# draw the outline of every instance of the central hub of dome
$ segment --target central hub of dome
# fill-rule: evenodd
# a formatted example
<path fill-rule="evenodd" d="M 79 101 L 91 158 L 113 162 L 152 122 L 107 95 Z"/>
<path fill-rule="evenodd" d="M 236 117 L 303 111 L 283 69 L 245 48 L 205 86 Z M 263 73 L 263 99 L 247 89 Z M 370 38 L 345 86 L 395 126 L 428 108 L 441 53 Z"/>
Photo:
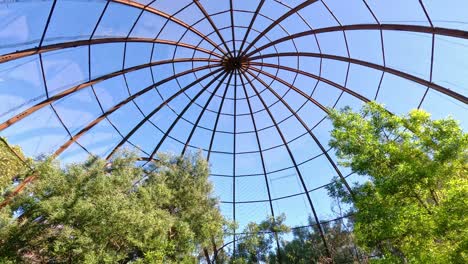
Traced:
<path fill-rule="evenodd" d="M 246 57 L 225 57 L 222 62 L 222 66 L 224 67 L 227 72 L 229 72 L 240 69 L 247 64 L 248 61 Z"/>

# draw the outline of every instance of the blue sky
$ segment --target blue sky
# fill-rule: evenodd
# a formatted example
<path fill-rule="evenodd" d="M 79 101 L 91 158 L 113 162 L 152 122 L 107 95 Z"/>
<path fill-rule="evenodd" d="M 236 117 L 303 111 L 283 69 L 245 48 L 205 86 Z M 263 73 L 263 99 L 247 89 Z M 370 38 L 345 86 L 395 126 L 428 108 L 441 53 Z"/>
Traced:
<path fill-rule="evenodd" d="M 0 64 L 0 123 L 5 121 L 46 98 L 45 85 L 50 96 L 99 76 L 149 62 L 177 58 L 208 58 L 207 53 L 161 44 L 141 43 L 128 43 L 124 60 L 124 42 L 92 45 L 88 62 L 88 45 L 45 53 L 42 57 L 46 85 L 43 81 L 39 54 Z M 215 134 L 210 158 L 216 195 L 220 196 L 222 211 L 229 217 L 233 217 L 233 173 L 236 177 L 236 218 L 242 227 L 247 221 L 260 221 L 270 214 L 268 199 L 259 150 L 244 90 L 238 85 L 235 93 L 234 77 L 229 86 L 221 85 L 202 116 L 190 142 L 189 151 L 208 150 L 213 128 L 224 91 L 228 87 Z M 28 155 L 50 154 L 73 135 L 114 105 L 157 81 L 177 73 L 208 64 L 204 62 L 183 62 L 144 68 L 97 83 L 43 108 L 0 133 L 12 143 L 20 145 Z M 417 107 L 427 87 L 386 72 L 378 91 L 382 71 L 341 61 L 306 57 L 277 57 L 264 59 L 264 63 L 279 64 L 318 75 L 384 104 L 394 113 L 404 113 Z M 292 161 L 279 135 L 252 86 L 246 86 L 263 153 L 275 214 L 286 213 L 288 225 L 305 225 L 310 208 Z M 276 97 L 255 79 L 252 84 L 260 93 L 282 131 L 306 184 L 310 194 L 320 219 L 329 219 L 337 216 L 330 209 L 332 203 L 323 188 L 336 173 L 305 129 Z M 211 70 L 203 70 L 173 80 L 145 93 L 112 114 L 79 139 L 79 143 L 94 155 L 106 156 L 126 134 L 159 104 L 196 78 L 209 74 Z M 139 9 L 116 3 L 110 3 L 92 38 L 125 37 L 156 38 L 183 42 L 213 51 L 213 46 L 195 34 L 172 22 L 163 27 L 166 20 L 146 11 L 141 14 Z M 281 52 L 312 52 L 348 57 L 346 43 L 352 58 L 383 65 L 382 46 L 379 30 L 345 31 L 346 41 L 342 31 L 305 36 L 262 50 L 260 55 Z M 344 25 L 377 23 L 362 0 L 344 1 L 327 1 L 314 3 L 293 15 L 269 32 L 254 45 L 259 47 L 286 35 L 316 29 Z M 52 1 L 23 1 L 15 3 L 0 2 L 0 55 L 38 46 L 52 5 Z M 57 2 L 42 46 L 64 42 L 89 39 L 106 3 L 102 1 L 69 0 Z M 432 35 L 400 31 L 383 31 L 385 66 L 430 81 Z M 432 82 L 466 96 L 468 92 L 468 40 L 435 35 Z M 203 87 L 197 84 L 164 107 L 130 137 L 130 143 L 140 147 L 143 156 L 149 155 L 180 112 Z M 262 67 L 265 71 L 293 84 L 325 106 L 360 108 L 362 101 L 330 85 L 312 78 L 269 67 Z M 312 130 L 325 147 L 329 139 L 330 122 L 318 107 L 284 85 L 261 74 L 261 79 L 285 99 Z M 418 0 L 381 1 L 367 0 L 380 23 L 430 26 Z M 434 26 L 468 31 L 468 2 L 464 0 L 423 1 Z M 179 154 L 202 109 L 215 89 L 213 84 L 188 109 L 161 146 L 161 151 Z M 421 106 L 438 119 L 452 114 L 466 130 L 468 124 L 467 106 L 434 90 L 429 90 Z M 229 46 L 233 46 L 230 24 L 229 1 L 201 1 L 211 17 Z M 249 43 L 273 21 L 289 10 L 278 1 L 267 0 L 247 39 Z M 252 18 L 249 12 L 235 11 L 234 16 L 236 47 L 238 48 Z M 158 0 L 150 6 L 169 13 L 175 13 L 191 1 Z M 188 24 L 196 23 L 204 16 L 193 4 L 174 16 Z M 88 153 L 74 143 L 59 158 L 66 163 L 85 159 Z M 205 18 L 193 26 L 217 43 L 221 42 Z M 234 1 L 234 10 L 255 11 L 259 1 Z M 234 120 L 236 124 L 236 163 L 233 171 Z M 300 1 L 282 1 L 294 7 Z M 350 181 L 360 180 L 358 176 L 351 175 Z M 349 169 L 341 168 L 345 176 Z M 246 201 L 260 201 L 255 203 L 241 203 Z M 209 83 L 210 77 L 201 83 Z"/>

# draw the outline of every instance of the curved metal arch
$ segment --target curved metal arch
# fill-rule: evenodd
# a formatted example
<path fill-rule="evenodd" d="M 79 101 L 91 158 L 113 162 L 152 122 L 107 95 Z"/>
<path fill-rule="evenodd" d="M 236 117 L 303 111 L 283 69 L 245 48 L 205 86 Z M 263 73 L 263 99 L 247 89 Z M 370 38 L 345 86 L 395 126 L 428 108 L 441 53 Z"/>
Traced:
<path fill-rule="evenodd" d="M 145 38 L 133 37 L 129 38 L 121 37 L 116 37 L 114 38 L 106 38 L 90 39 L 74 41 L 66 42 L 31 48 L 6 54 L 0 56 L 0 64 L 10 61 L 33 55 L 40 54 L 63 49 L 84 46 L 101 44 L 116 43 L 132 42 L 143 43 L 150 43 L 170 45 L 178 46 L 182 47 L 196 50 L 222 59 L 222 55 L 203 48 L 185 43 L 178 42 L 169 40 L 159 39 Z"/>
<path fill-rule="evenodd" d="M 106 159 L 110 159 L 113 154 L 136 132 L 142 125 L 161 109 L 170 102 L 178 96 L 190 88 L 199 83 L 210 76 L 223 70 L 223 68 L 220 68 L 203 76 L 197 79 L 180 90 L 167 99 L 156 108 L 142 120 L 117 144 L 106 158 Z M 204 67 L 205 69 L 209 68 L 211 67 L 205 66 Z M 220 66 L 220 64 L 218 65 L 214 65 L 216 66 Z"/>
<path fill-rule="evenodd" d="M 227 78 L 228 74 L 229 73 L 223 72 L 211 79 L 209 83 L 204 86 L 203 87 L 189 102 L 184 108 L 181 112 L 181 113 L 177 115 L 176 119 L 172 122 L 171 126 L 167 129 L 163 136 L 154 149 L 149 157 L 149 159 L 153 159 L 154 156 L 157 152 L 167 137 L 180 119 L 185 113 L 193 103 L 195 101 L 216 81 L 224 74 L 224 75 L 219 83 L 218 82 L 217 88 L 219 88 L 223 81 Z"/>
<path fill-rule="evenodd" d="M 165 64 L 170 64 L 180 62 L 200 61 L 215 62 L 219 62 L 219 60 L 212 60 L 204 58 L 184 58 L 186 59 L 166 60 L 160 61 L 144 64 L 139 65 L 122 70 L 107 74 L 87 82 L 74 86 L 63 91 L 40 102 L 29 108 L 9 119 L 0 125 L 0 131 L 1 131 L 9 127 L 40 109 L 46 106 L 51 104 L 56 101 L 85 88 L 105 80 L 127 73 L 141 69 L 154 66 Z M 195 68 L 192 72 L 198 71 Z"/>
<path fill-rule="evenodd" d="M 468 39 L 468 31 L 454 29 L 435 27 L 434 28 L 430 27 L 414 25 L 396 24 L 357 24 L 353 25 L 336 26 L 329 27 L 306 31 L 301 32 L 288 36 L 281 38 L 269 43 L 262 46 L 244 55 L 248 57 L 258 52 L 259 51 L 280 43 L 292 39 L 310 35 L 347 30 L 378 30 L 401 31 L 432 34 L 452 37 L 464 39 Z"/>
<path fill-rule="evenodd" d="M 149 86 L 143 89 L 122 101 L 117 104 L 94 120 L 87 125 L 81 130 L 72 137 L 65 143 L 55 151 L 53 155 L 54 157 L 58 156 L 65 150 L 73 143 L 77 141 L 80 137 L 108 116 L 129 102 L 138 97 L 157 86 L 184 75 L 191 73 L 195 71 L 204 70 L 213 67 L 220 66 L 218 65 L 208 65 L 193 69 L 182 72 L 176 75 L 171 76 L 167 78 Z"/>
<path fill-rule="evenodd" d="M 135 8 L 144 10 L 164 18 L 169 21 L 171 21 L 191 31 L 202 38 L 202 39 L 207 41 L 209 43 L 215 48 L 225 55 L 226 55 L 226 51 L 219 47 L 218 46 L 215 42 L 199 31 L 181 20 L 176 18 L 175 17 L 155 8 L 146 6 L 146 5 L 130 0 L 110 0 L 108 1 L 113 2 L 129 6 Z"/>
<path fill-rule="evenodd" d="M 267 63 L 252 63 L 249 65 L 256 65 L 280 69 L 293 72 L 296 73 L 312 78 L 330 85 L 359 99 L 365 102 L 369 102 L 370 100 L 364 96 L 356 92 L 330 80 L 326 78 L 321 77 L 311 73 L 300 70 L 285 66 Z M 280 79 L 277 81 L 279 81 L 287 86 L 289 86 L 288 82 Z M 262 71 L 261 73 L 271 78 L 272 75 L 266 72 Z M 251 69 L 258 72 L 262 70 L 253 67 L 249 68 Z M 295 91 L 300 89 L 296 88 Z"/>
<path fill-rule="evenodd" d="M 258 35 L 253 41 L 249 43 L 245 50 L 240 52 L 241 56 L 246 56 L 248 57 L 250 55 L 245 55 L 252 47 L 259 40 L 267 33 L 272 29 L 290 16 L 294 14 L 300 10 L 318 1 L 319 0 L 308 0 L 304 2 L 291 9 L 280 17 L 278 18 L 271 24 Z"/>
<path fill-rule="evenodd" d="M 284 80 L 267 72 L 261 70 L 254 67 L 249 67 L 248 69 L 258 72 L 272 79 L 277 81 L 290 88 L 308 100 L 313 103 L 323 111 L 328 114 L 329 112 L 328 108 L 324 106 L 319 102 L 310 96 L 305 93 L 300 89 L 291 84 Z M 361 95 L 354 92 L 346 88 L 327 79 L 321 77 L 318 79 L 318 76 L 312 75 L 315 77 L 309 76 L 310 77 L 327 83 L 343 91 L 350 92 L 353 96 L 355 95 L 362 100 L 366 102 L 369 100 Z M 279 65 L 271 64 L 267 64 L 263 63 L 263 65 L 274 68 L 278 68 L 286 70 L 297 70 L 295 69 Z M 255 65 L 254 63 L 250 65 Z"/>
<path fill-rule="evenodd" d="M 355 64 L 378 70 L 385 72 L 390 73 L 397 76 L 420 84 L 428 87 L 444 94 L 465 103 L 468 103 L 468 98 L 456 92 L 445 87 L 426 80 L 399 70 L 389 67 L 384 66 L 370 62 L 357 59 L 328 54 L 319 53 L 301 52 L 297 53 L 293 52 L 283 52 L 285 53 L 272 54 L 268 54 L 256 56 L 252 57 L 251 60 L 255 60 L 257 59 L 281 56 L 297 56 L 312 57 L 328 59 L 346 62 Z"/>
<path fill-rule="evenodd" d="M 302 186 L 305 192 L 315 220 L 318 224 L 320 222 L 308 190 L 301 172 L 299 169 L 293 154 L 291 150 L 287 144 L 286 145 L 286 140 L 282 132 L 277 124 L 275 119 L 273 115 L 264 100 L 258 92 L 258 91 L 245 73 L 241 69 L 241 75 L 243 75 L 249 83 L 251 87 L 259 99 L 261 103 L 267 112 L 270 118 L 275 125 L 275 127 L 280 137 L 283 142 L 291 160 L 293 164 Z M 319 232 L 326 249 L 328 257 L 331 257 L 331 253 L 327 242 L 325 238 L 324 233 L 322 227 L 318 225 Z"/>

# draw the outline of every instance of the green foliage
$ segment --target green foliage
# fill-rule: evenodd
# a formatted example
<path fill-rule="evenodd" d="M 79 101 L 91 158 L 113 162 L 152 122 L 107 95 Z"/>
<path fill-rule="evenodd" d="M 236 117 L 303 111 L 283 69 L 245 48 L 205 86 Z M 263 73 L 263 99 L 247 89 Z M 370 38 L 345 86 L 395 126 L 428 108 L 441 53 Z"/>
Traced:
<path fill-rule="evenodd" d="M 352 233 L 346 225 L 341 221 L 322 223 L 322 227 L 330 252 L 332 259 L 328 258 L 325 247 L 316 224 L 310 217 L 309 222 L 310 227 L 294 229 L 292 241 L 283 241 L 280 253 L 281 262 L 276 255 L 271 257 L 272 263 L 295 263 L 299 264 L 314 263 L 359 263 L 358 260 L 362 258 L 361 254 L 355 247 Z"/>
<path fill-rule="evenodd" d="M 309 263 L 365 263 L 361 252 L 355 247 L 353 234 L 343 221 L 338 221 L 327 223 L 322 223 L 322 229 L 324 230 L 326 239 L 331 252 L 332 259 L 328 258 L 325 248 L 316 223 L 309 217 L 309 227 L 297 228 L 291 231 L 293 236 L 291 240 L 284 239 L 285 234 L 292 230 L 284 224 L 286 217 L 282 215 L 274 219 L 271 217 L 258 224 L 253 222 L 248 224 L 239 237 L 239 242 L 236 249 L 236 254 L 229 259 L 221 261 L 218 258 L 218 263 L 244 264 L 265 263 L 271 264 L 282 263 L 308 264 Z M 276 241 L 277 239 L 280 246 L 278 253 Z"/>
<path fill-rule="evenodd" d="M 270 255 L 275 254 L 272 252 L 274 239 L 278 239 L 281 240 L 281 233 L 288 232 L 291 230 L 284 223 L 286 218 L 283 214 L 275 218 L 271 217 L 258 224 L 253 222 L 248 224 L 243 231 L 244 235 L 240 235 L 238 239 L 240 241 L 237 245 L 236 255 L 234 257 L 233 263 L 238 264 L 247 264 L 263 262 L 271 262 L 271 258 Z M 276 232 L 277 237 L 274 236 Z"/>
<path fill-rule="evenodd" d="M 26 162 L 30 162 L 30 160 L 26 159 L 20 148 L 16 146 L 8 146 L 6 139 L 2 138 L 0 140 L 0 194 L 5 194 L 6 191 L 12 187 L 13 180 L 17 179 L 25 173 L 29 169 L 22 160 Z"/>
<path fill-rule="evenodd" d="M 334 126 L 330 143 L 336 150 L 342 165 L 349 167 L 358 174 L 367 176 L 369 180 L 361 184 L 355 184 L 353 188 L 354 198 L 354 231 L 359 244 L 369 252 L 382 255 L 375 262 L 392 263 L 468 263 L 468 219 L 466 215 L 468 196 L 467 166 L 468 156 L 468 136 L 453 119 L 432 120 L 429 114 L 420 110 L 413 110 L 408 115 L 400 116 L 393 115 L 376 103 L 368 103 L 360 113 L 352 112 L 348 107 L 340 111 L 333 110 L 330 116 Z M 350 195 L 338 179 L 329 189 L 329 194 L 348 203 L 353 203 Z"/>
<path fill-rule="evenodd" d="M 29 170 L 27 164 L 31 163 L 30 159 L 25 158 L 20 148 L 16 146 L 9 146 L 5 138 L 0 138 L 0 195 L 3 196 L 0 200 L 1 202 L 9 195 L 15 181 L 22 178 Z M 12 215 L 8 211 L 8 206 L 6 206 L 5 210 L 0 210 L 0 238 L 4 236 L 4 227 L 10 224 L 14 220 Z"/>
<path fill-rule="evenodd" d="M 148 172 L 135 165 L 136 157 L 126 152 L 112 161 L 112 165 L 106 165 L 104 160 L 93 158 L 82 164 L 78 164 L 62 169 L 55 163 L 50 160 L 36 165 L 39 178 L 16 198 L 8 208 L 1 209 L 11 214 L 19 214 L 18 219 L 0 227 L 0 261 L 37 263 L 198 263 L 199 253 L 204 246 L 210 244 L 212 239 L 221 240 L 224 221 L 217 207 L 217 201 L 211 197 L 212 186 L 208 181 L 208 165 L 200 156 L 193 156 L 184 158 L 164 157 L 151 168 L 155 172 Z"/>

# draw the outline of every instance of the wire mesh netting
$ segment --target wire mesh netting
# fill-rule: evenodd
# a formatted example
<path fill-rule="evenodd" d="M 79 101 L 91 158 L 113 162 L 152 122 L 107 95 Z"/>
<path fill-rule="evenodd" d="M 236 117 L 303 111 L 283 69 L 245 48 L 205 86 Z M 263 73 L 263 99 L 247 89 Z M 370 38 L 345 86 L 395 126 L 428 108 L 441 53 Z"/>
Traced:
<path fill-rule="evenodd" d="M 334 152 L 329 146 L 331 123 L 326 117 L 328 109 L 349 106 L 357 110 L 365 102 L 372 100 L 382 103 L 393 113 L 403 113 L 414 108 L 426 109 L 436 118 L 452 115 L 467 129 L 468 48 L 468 2 L 463 0 L 437 1 L 400 0 L 396 1 L 353 0 L 291 1 L 268 0 L 236 1 L 141 0 L 86 1 L 82 0 L 32 1 L 0 1 L 0 132 L 13 144 L 20 145 L 29 157 L 44 154 L 55 155 L 65 163 L 82 161 L 90 154 L 109 159 L 118 149 L 135 148 L 142 158 L 141 166 L 157 157 L 158 152 L 181 154 L 201 150 L 211 165 L 211 180 L 220 199 L 223 215 L 240 223 L 227 240 L 234 240 L 248 222 L 265 220 L 267 216 L 285 214 L 287 224 L 293 227 L 307 226 L 309 215 L 318 223 L 347 217 L 342 214 L 346 209 L 328 197 L 325 187 L 335 177 L 345 178 L 350 183 L 364 180 L 338 164 Z"/>

